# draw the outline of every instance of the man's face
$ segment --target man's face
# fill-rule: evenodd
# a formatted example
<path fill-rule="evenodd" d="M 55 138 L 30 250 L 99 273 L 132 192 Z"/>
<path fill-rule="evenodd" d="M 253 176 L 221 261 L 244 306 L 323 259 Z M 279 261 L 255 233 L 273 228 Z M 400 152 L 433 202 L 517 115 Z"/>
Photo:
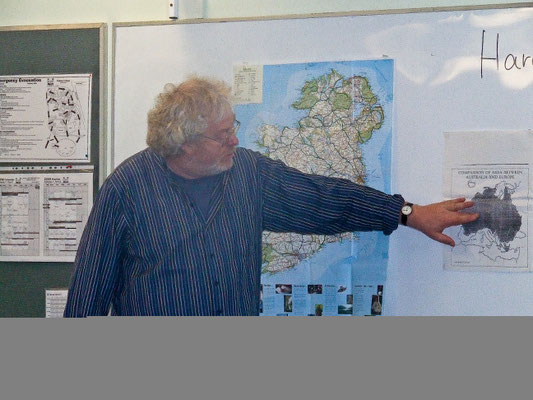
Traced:
<path fill-rule="evenodd" d="M 229 112 L 226 117 L 217 122 L 210 121 L 206 132 L 202 134 L 200 140 L 191 145 L 191 149 L 189 155 L 195 171 L 199 177 L 214 175 L 221 173 L 229 169 L 233 166 L 233 159 L 236 148 L 239 142 L 233 131 L 235 116 L 233 112 Z"/>

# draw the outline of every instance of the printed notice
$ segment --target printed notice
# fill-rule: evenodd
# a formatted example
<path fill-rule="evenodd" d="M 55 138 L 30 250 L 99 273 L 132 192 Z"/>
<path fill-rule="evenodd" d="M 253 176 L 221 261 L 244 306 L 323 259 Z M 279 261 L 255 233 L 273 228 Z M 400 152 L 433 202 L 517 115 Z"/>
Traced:
<path fill-rule="evenodd" d="M 0 219 L 1 223 L 0 244 L 0 261 L 61 261 L 70 262 L 74 260 L 75 254 L 92 205 L 93 189 L 93 173 L 13 174 L 0 174 Z"/>
<path fill-rule="evenodd" d="M 62 318 L 66 304 L 68 294 L 68 290 L 60 289 L 47 289 L 45 294 L 46 296 L 46 318 Z"/>
<path fill-rule="evenodd" d="M 70 75 L 8 76 L 0 76 L 0 162 L 73 161 L 89 161 L 90 139 L 91 91 L 92 74 Z"/>
<path fill-rule="evenodd" d="M 235 104 L 252 104 L 254 103 L 259 104 L 263 102 L 263 67 L 260 65 L 237 65 L 233 67 L 233 95 Z"/>
<path fill-rule="evenodd" d="M 480 213 L 477 221 L 451 228 L 447 232 L 456 242 L 456 247 L 446 249 L 445 268 L 469 270 L 477 269 L 515 271 L 529 271 L 531 267 L 530 242 L 529 227 L 531 223 L 530 201 L 531 197 L 531 155 L 526 154 L 532 150 L 530 146 L 521 148 L 516 146 L 517 142 L 526 145 L 532 135 L 528 132 L 516 133 L 475 133 L 450 134 L 446 136 L 446 146 L 452 148 L 458 145 L 457 141 L 468 148 L 470 156 L 460 160 L 447 150 L 447 163 L 445 169 L 445 189 L 451 197 L 465 197 L 476 204 L 468 211 Z M 502 163 L 505 158 L 508 162 Z"/>

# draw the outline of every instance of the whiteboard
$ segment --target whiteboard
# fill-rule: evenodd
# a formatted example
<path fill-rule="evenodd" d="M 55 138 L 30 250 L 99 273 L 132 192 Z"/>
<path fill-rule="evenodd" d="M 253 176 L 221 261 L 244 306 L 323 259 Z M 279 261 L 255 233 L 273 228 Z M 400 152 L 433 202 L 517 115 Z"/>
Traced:
<path fill-rule="evenodd" d="M 208 75 L 231 82 L 234 64 L 272 64 L 393 58 L 395 63 L 392 192 L 401 194 L 410 201 L 423 204 L 443 199 L 443 131 L 507 130 L 533 129 L 533 8 L 515 8 L 511 9 L 476 10 L 359 16 L 350 15 L 258 20 L 241 20 L 168 24 L 114 24 L 114 87 L 112 156 L 114 166 L 145 147 L 146 113 L 152 107 L 156 96 L 167 82 L 180 82 L 191 74 Z M 391 237 L 384 308 L 387 315 L 533 315 L 533 274 L 525 273 L 469 272 L 443 271 L 443 246 L 408 228 L 401 227 Z"/>

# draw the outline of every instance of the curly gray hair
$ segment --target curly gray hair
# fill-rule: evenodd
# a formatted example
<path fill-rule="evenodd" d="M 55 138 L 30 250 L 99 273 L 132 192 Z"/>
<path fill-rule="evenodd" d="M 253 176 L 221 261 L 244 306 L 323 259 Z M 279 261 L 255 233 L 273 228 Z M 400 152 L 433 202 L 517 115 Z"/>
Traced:
<path fill-rule="evenodd" d="M 192 76 L 177 86 L 173 84 L 166 84 L 163 92 L 158 95 L 154 107 L 148 112 L 148 131 L 146 140 L 149 147 L 165 158 L 180 154 L 183 143 L 195 141 L 198 135 L 206 131 L 209 121 L 219 122 L 232 110 L 230 87 L 222 81 L 204 77 Z"/>

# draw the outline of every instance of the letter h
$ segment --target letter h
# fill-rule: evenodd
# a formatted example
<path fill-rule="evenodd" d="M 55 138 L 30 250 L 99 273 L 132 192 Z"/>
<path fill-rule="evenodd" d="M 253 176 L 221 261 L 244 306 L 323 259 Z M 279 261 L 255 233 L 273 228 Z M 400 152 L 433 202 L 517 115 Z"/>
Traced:
<path fill-rule="evenodd" d="M 484 48 L 485 30 L 483 30 L 482 32 L 482 36 L 481 57 L 481 78 L 483 78 L 483 61 L 486 60 L 492 60 L 496 61 L 496 69 L 499 70 L 499 32 L 496 36 L 496 57 L 485 57 L 484 54 Z"/>

